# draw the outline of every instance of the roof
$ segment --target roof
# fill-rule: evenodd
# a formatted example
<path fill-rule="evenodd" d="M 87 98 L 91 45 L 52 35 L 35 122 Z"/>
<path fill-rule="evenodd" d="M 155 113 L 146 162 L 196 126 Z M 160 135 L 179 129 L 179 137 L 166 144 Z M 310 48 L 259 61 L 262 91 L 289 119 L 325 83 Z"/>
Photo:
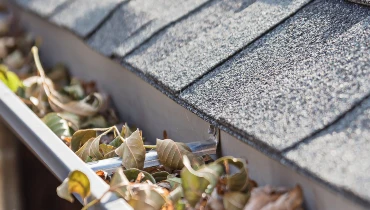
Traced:
<path fill-rule="evenodd" d="M 23 7 L 62 27 L 69 29 L 86 42 L 90 47 L 104 55 L 115 58 L 125 67 L 134 72 L 175 101 L 209 122 L 289 166 L 362 203 L 370 204 L 370 176 L 368 172 L 370 168 L 370 82 L 370 7 L 339 0 L 166 0 L 15 0 Z"/>

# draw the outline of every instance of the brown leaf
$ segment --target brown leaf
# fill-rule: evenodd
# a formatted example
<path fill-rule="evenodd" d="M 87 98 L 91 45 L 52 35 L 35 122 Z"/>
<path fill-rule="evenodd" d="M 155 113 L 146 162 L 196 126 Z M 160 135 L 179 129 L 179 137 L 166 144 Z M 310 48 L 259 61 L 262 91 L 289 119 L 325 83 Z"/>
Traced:
<path fill-rule="evenodd" d="M 106 129 L 93 129 L 85 130 L 86 133 L 90 133 L 92 131 L 105 131 L 96 137 L 91 137 L 79 150 L 75 152 L 82 160 L 86 162 L 90 161 L 90 159 L 95 160 L 100 160 L 104 158 L 103 154 L 100 151 L 100 139 L 107 134 L 112 131 L 115 127 L 114 126 Z M 80 136 L 84 137 L 79 141 L 85 140 L 86 135 L 81 134 Z M 72 136 L 72 140 L 73 142 L 73 138 Z M 91 135 L 93 134 L 88 134 Z"/>
<path fill-rule="evenodd" d="M 91 158 L 94 160 L 99 160 L 103 158 L 103 155 L 100 153 L 99 148 L 99 138 L 97 137 L 95 138 L 90 138 L 76 153 L 76 155 L 80 157 L 83 161 L 88 162 L 89 158 Z"/>
<path fill-rule="evenodd" d="M 238 168 L 239 171 L 230 175 L 228 174 L 226 175 L 227 185 L 230 191 L 239 191 L 243 192 L 247 190 L 248 190 L 249 180 L 248 174 L 248 170 L 244 159 L 236 158 L 230 156 L 226 156 L 216 160 L 215 163 L 223 164 L 225 167 L 226 172 L 228 171 L 229 165 L 230 164 Z"/>
<path fill-rule="evenodd" d="M 251 196 L 249 201 L 245 207 L 244 210 L 260 210 L 265 206 L 271 202 L 273 202 L 277 200 L 280 196 L 287 192 L 287 190 L 282 188 L 273 188 L 269 186 L 265 186 L 265 187 L 254 188 L 251 193 Z"/>
<path fill-rule="evenodd" d="M 116 150 L 116 148 L 110 145 L 105 144 L 101 144 L 100 143 L 99 148 L 104 157 L 104 159 L 115 157 L 116 157 L 115 148 Z"/>
<path fill-rule="evenodd" d="M 280 196 L 275 202 L 271 202 L 262 208 L 261 210 L 297 210 L 302 208 L 303 199 L 303 195 L 301 187 L 298 185 L 293 189 L 286 193 Z"/>
<path fill-rule="evenodd" d="M 102 170 L 97 170 L 99 171 L 94 172 L 108 184 L 110 183 L 110 176 L 108 176 L 108 173 Z"/>
<path fill-rule="evenodd" d="M 190 149 L 185 143 L 179 142 L 175 142 L 171 139 L 167 139 L 163 140 L 157 139 L 157 148 L 156 148 L 158 156 L 159 162 L 165 166 L 170 168 L 173 169 L 181 170 L 184 166 L 183 161 L 183 156 L 187 156 L 192 163 L 197 162 L 198 164 L 199 160 L 199 159 L 196 155 L 192 153 Z"/>
<path fill-rule="evenodd" d="M 116 192 L 120 196 L 125 199 L 127 200 L 131 197 L 130 196 L 127 190 L 127 187 L 130 183 L 126 176 L 125 175 L 122 168 L 117 168 L 111 180 L 110 184 L 111 188 L 115 188 L 114 192 Z"/>
<path fill-rule="evenodd" d="M 130 135 L 120 147 L 122 146 L 123 148 L 122 161 L 122 165 L 127 169 L 133 168 L 142 169 L 144 168 L 144 164 L 146 151 L 144 147 L 143 141 L 141 136 L 140 133 L 139 129 L 138 129 Z"/>
<path fill-rule="evenodd" d="M 94 93 L 79 101 L 70 101 L 66 103 L 62 103 L 55 95 L 48 95 L 51 108 L 55 111 L 58 112 L 66 111 L 77 115 L 86 117 L 95 115 L 101 108 L 104 104 L 105 103 L 102 96 L 98 93 Z M 88 102 L 90 101 L 94 101 L 92 103 Z"/>
<path fill-rule="evenodd" d="M 94 93 L 79 101 L 68 100 L 60 94 L 59 94 L 54 90 L 54 86 L 47 83 L 45 73 L 40 61 L 38 53 L 38 47 L 32 47 L 32 51 L 37 69 L 42 79 L 43 85 L 44 90 L 49 100 L 50 105 L 52 109 L 56 112 L 66 111 L 77 115 L 86 117 L 91 116 L 97 113 L 104 106 L 105 102 L 102 96 L 98 93 Z"/>
<path fill-rule="evenodd" d="M 71 147 L 72 151 L 76 152 L 81 146 L 82 145 L 84 145 L 89 139 L 94 138 L 97 136 L 97 131 L 105 131 L 108 129 L 86 129 L 84 130 L 80 130 L 75 132 L 72 137 L 71 143 Z"/>
<path fill-rule="evenodd" d="M 134 209 L 147 210 L 159 210 L 165 205 L 166 201 L 165 197 L 165 193 L 162 188 L 156 187 L 154 185 L 144 184 L 138 184 L 130 186 L 131 190 L 132 197 L 131 198 L 128 202 Z"/>
<path fill-rule="evenodd" d="M 125 138 L 128 138 L 132 133 L 132 132 L 127 123 L 125 123 L 122 127 L 121 136 Z"/>

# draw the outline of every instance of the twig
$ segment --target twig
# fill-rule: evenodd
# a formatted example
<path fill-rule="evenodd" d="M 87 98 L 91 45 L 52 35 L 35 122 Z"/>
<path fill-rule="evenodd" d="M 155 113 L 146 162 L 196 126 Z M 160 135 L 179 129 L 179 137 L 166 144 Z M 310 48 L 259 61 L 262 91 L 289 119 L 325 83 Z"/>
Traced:
<path fill-rule="evenodd" d="M 145 145 L 143 146 L 147 149 L 156 149 L 156 145 Z"/>

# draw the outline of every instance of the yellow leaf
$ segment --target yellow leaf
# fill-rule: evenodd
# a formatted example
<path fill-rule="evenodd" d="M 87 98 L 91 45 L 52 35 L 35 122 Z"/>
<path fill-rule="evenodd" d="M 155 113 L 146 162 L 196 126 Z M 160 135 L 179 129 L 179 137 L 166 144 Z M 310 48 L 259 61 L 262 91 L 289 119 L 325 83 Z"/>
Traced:
<path fill-rule="evenodd" d="M 69 175 L 68 186 L 68 191 L 71 193 L 76 193 L 80 195 L 83 199 L 90 195 L 90 183 L 88 178 L 83 172 L 76 170 Z"/>
<path fill-rule="evenodd" d="M 73 193 L 77 193 L 78 194 L 84 199 L 88 196 L 90 195 L 90 183 L 88 178 L 83 172 L 76 170 L 72 172 L 69 175 L 57 189 L 56 191 L 57 191 L 58 196 L 71 202 L 75 201 L 71 194 Z"/>
<path fill-rule="evenodd" d="M 8 68 L 4 65 L 0 65 L 0 81 L 1 81 L 10 89 L 14 92 L 15 92 L 19 89 L 18 88 L 22 86 L 22 83 L 16 74 L 8 70 Z"/>

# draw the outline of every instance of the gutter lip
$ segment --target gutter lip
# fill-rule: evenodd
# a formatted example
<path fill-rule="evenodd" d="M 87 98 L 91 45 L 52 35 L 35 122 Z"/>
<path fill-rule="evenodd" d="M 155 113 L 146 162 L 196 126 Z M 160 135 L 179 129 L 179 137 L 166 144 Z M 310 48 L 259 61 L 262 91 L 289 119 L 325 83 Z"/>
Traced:
<path fill-rule="evenodd" d="M 33 113 L 18 97 L 1 82 L 0 83 L 0 114 L 1 118 L 8 126 L 36 156 L 40 159 L 43 164 L 47 166 L 52 173 L 61 181 L 65 179 L 72 170 L 79 170 L 85 173 L 89 178 L 91 186 L 91 195 L 89 199 L 102 197 L 101 196 L 104 192 L 109 189 L 109 185 L 107 184 L 99 177 L 77 156 L 42 122 L 40 118 Z M 97 205 L 101 210 L 132 209 L 124 200 L 111 193 L 108 199 L 104 199 L 104 202 Z M 75 197 L 83 204 L 83 200 L 78 196 Z"/>

